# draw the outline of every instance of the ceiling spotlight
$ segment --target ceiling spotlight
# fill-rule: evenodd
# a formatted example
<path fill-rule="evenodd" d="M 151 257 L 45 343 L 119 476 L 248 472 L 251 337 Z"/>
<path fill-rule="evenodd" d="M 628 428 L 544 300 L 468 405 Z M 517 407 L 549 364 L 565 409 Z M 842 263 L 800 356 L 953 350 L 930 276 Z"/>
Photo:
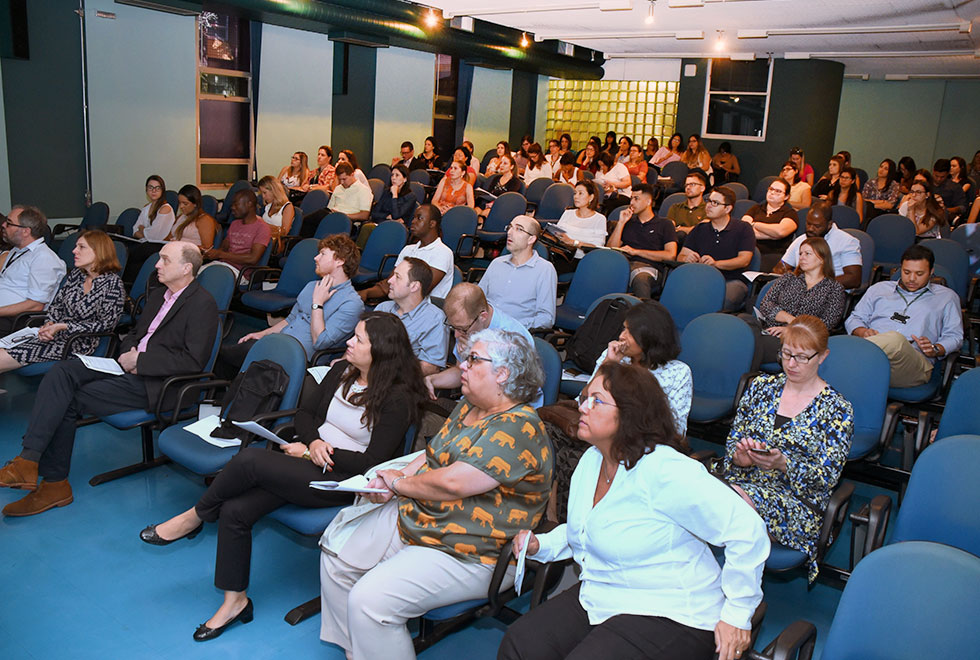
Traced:
<path fill-rule="evenodd" d="M 527 32 L 523 32 L 522 35 L 521 39 L 520 44 L 522 48 L 527 48 L 530 44 L 530 42 L 526 33 Z"/>
<path fill-rule="evenodd" d="M 424 22 L 427 27 L 434 28 L 439 24 L 439 18 L 436 13 L 434 9 L 430 8 L 426 14 L 424 18 Z"/>
<path fill-rule="evenodd" d="M 721 51 L 725 49 L 724 30 L 718 30 L 717 39 L 715 45 L 715 51 Z"/>
<path fill-rule="evenodd" d="M 646 17 L 644 20 L 645 24 L 650 25 L 654 24 L 654 12 L 655 2 L 654 0 L 650 0 L 648 7 L 648 12 Z"/>

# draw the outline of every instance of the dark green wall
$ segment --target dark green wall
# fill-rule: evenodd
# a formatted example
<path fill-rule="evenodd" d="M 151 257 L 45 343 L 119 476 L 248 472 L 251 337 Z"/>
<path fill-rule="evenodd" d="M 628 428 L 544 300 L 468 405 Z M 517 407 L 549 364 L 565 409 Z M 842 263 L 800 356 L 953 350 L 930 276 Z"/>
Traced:
<path fill-rule="evenodd" d="M 514 69 L 512 79 L 511 110 L 510 114 L 509 135 L 510 144 L 519 146 L 524 135 L 534 135 L 538 78 L 537 74 Z M 547 145 L 542 145 L 545 152 L 547 151 Z"/>
<path fill-rule="evenodd" d="M 819 178 L 833 152 L 843 79 L 844 64 L 822 60 L 790 60 L 776 59 L 774 62 L 766 138 L 764 142 L 730 140 L 734 154 L 738 157 L 742 172 L 740 181 L 748 186 L 751 193 L 756 182 L 764 176 L 776 175 L 793 147 L 801 147 L 805 152 L 807 162 L 811 164 Z M 687 64 L 697 64 L 697 76 L 681 78 L 678 103 L 677 130 L 686 137 L 701 130 L 708 61 L 703 59 L 693 60 L 683 60 L 682 72 Z M 716 153 L 718 144 L 723 140 L 709 139 L 704 141 L 711 154 Z"/>
<path fill-rule="evenodd" d="M 375 107 L 376 70 L 377 64 L 376 49 L 367 47 L 336 42 L 334 46 L 334 91 L 332 101 L 331 145 L 334 151 L 334 165 L 338 151 L 349 148 L 358 156 L 361 169 L 366 172 L 371 168 L 371 156 L 373 152 Z"/>
<path fill-rule="evenodd" d="M 12 203 L 36 204 L 50 217 L 80 217 L 85 211 L 85 162 L 84 158 L 79 17 L 73 12 L 78 6 L 77 0 L 35 0 L 28 3 L 28 21 L 30 56 L 28 60 L 2 59 L 3 97 Z"/>

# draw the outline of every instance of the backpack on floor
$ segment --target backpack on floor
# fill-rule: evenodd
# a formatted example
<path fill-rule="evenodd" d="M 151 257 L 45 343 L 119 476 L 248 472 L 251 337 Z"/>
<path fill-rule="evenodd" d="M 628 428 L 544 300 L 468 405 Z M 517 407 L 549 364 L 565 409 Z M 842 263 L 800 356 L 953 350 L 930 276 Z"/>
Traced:
<path fill-rule="evenodd" d="M 600 302 L 591 312 L 566 345 L 566 358 L 570 360 L 584 373 L 591 374 L 598 358 L 607 347 L 608 343 L 617 337 L 621 331 L 626 312 L 631 305 L 619 297 Z"/>

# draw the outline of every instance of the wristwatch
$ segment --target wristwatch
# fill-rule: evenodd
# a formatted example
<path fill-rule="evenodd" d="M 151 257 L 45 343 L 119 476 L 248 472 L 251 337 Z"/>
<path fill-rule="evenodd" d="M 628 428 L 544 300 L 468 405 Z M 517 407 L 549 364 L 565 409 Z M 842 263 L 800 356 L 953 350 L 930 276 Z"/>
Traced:
<path fill-rule="evenodd" d="M 315 303 L 313 303 L 312 306 L 312 310 L 321 310 L 323 309 L 323 305 Z"/>

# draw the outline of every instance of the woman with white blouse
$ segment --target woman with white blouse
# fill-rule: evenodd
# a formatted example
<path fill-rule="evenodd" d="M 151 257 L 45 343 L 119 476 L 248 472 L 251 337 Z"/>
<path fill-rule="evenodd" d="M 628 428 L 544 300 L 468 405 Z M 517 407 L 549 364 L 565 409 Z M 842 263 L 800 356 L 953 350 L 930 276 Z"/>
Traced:
<path fill-rule="evenodd" d="M 166 240 L 172 229 L 175 222 L 174 212 L 165 197 L 166 185 L 161 176 L 152 175 L 146 180 L 145 189 L 149 203 L 142 208 L 134 227 L 133 238 L 162 242 Z"/>
<path fill-rule="evenodd" d="M 617 207 L 629 204 L 632 191 L 632 178 L 625 164 L 614 162 L 614 157 L 611 153 L 604 151 L 598 156 L 599 171 L 595 176 L 595 183 L 603 188 L 605 195 L 602 210 L 607 215 Z"/>
<path fill-rule="evenodd" d="M 557 227 L 565 232 L 558 235 L 559 240 L 566 245 L 576 248 L 575 259 L 581 259 L 585 253 L 578 247 L 601 247 L 605 245 L 607 233 L 606 217 L 598 212 L 598 190 L 594 182 L 586 180 L 576 182 L 573 197 L 574 208 L 566 210 L 559 219 Z"/>
<path fill-rule="evenodd" d="M 578 585 L 548 600 L 511 625 L 498 652 L 498 659 L 549 660 L 553 658 L 605 657 L 610 658 L 644 657 L 662 660 L 709 660 L 716 651 L 720 660 L 738 659 L 750 644 L 751 617 L 762 598 L 761 575 L 771 547 L 764 523 L 748 503 L 696 461 L 684 455 L 669 416 L 667 401 L 655 379 L 645 368 L 605 362 L 579 398 L 578 437 L 591 445 L 572 474 L 567 522 L 544 535 L 522 530 L 513 541 L 515 555 L 527 547 L 527 556 L 543 562 L 572 558 L 581 568 Z M 708 544 L 725 548 L 724 568 L 720 568 Z"/>
<path fill-rule="evenodd" d="M 265 207 L 262 220 L 270 226 L 272 239 L 278 242 L 281 237 L 288 235 L 295 217 L 295 209 L 289 201 L 286 190 L 278 180 L 271 176 L 265 176 L 258 183 L 258 188 L 262 196 Z"/>
<path fill-rule="evenodd" d="M 528 147 L 527 151 L 528 157 L 528 161 L 523 174 L 523 178 L 525 185 L 530 185 L 531 182 L 539 178 L 552 179 L 552 168 L 544 155 L 540 145 L 535 142 Z"/>

